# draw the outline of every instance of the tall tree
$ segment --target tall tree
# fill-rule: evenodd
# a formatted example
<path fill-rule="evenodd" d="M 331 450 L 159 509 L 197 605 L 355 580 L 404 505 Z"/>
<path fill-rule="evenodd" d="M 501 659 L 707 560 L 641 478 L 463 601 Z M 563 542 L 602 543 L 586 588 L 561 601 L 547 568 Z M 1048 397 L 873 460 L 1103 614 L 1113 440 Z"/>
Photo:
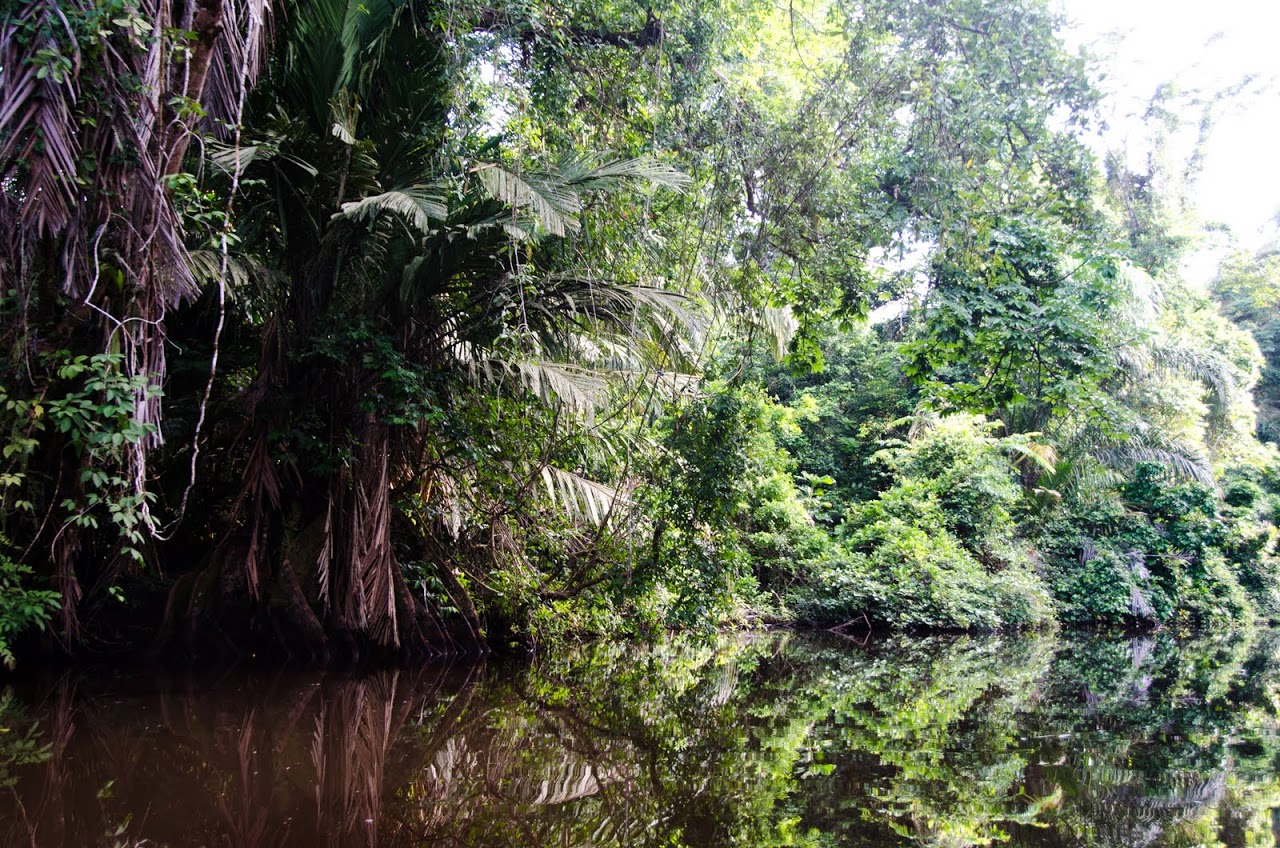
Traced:
<path fill-rule="evenodd" d="M 1276 428 L 1280 418 L 1280 312 L 1280 252 L 1264 251 L 1254 255 L 1238 252 L 1226 258 L 1220 266 L 1213 284 L 1213 293 L 1226 316 L 1252 333 L 1259 345 L 1265 362 L 1255 394 L 1258 410 L 1258 436 L 1274 443 L 1280 435 Z"/>

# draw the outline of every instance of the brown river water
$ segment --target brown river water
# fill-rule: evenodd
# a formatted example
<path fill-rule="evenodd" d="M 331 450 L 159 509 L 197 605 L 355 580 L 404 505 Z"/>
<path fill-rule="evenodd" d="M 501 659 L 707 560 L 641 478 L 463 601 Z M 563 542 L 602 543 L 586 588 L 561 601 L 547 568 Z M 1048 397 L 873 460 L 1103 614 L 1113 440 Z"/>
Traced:
<path fill-rule="evenodd" d="M 358 674 L 285 670 L 70 672 L 53 679 L 13 682 L 0 697 L 0 846 L 428 846 L 546 848 L 553 846 L 1076 846 L 1274 846 L 1280 829 L 1280 633 L 1253 631 L 1204 637 L 1043 635 L 857 640 L 796 634 L 578 647 L 550 656 Z"/>

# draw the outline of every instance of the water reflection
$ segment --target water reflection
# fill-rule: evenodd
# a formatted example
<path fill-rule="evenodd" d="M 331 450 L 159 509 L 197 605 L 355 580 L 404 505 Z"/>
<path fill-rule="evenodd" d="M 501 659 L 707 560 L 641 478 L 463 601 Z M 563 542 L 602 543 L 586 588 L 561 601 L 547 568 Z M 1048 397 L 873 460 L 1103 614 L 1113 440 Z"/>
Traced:
<path fill-rule="evenodd" d="M 1272 846 L 1280 829 L 1277 724 L 1280 684 L 1276 634 L 1246 633 L 1191 640 L 1160 634 L 1131 638 L 898 639 L 861 646 L 841 639 L 780 636 L 718 642 L 674 642 L 655 647 L 605 646 L 532 662 L 385 671 L 371 675 L 247 674 L 94 677 L 81 674 L 0 697 L 0 839 L 5 845 L 408 846 L 863 846 L 924 845 L 1123 846 Z"/>

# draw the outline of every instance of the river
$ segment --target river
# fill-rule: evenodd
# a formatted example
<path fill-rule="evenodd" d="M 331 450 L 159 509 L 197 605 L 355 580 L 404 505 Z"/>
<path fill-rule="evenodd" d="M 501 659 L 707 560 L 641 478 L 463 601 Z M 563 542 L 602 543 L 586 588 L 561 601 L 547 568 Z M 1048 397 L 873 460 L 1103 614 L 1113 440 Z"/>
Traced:
<path fill-rule="evenodd" d="M 1250 631 L 1194 637 L 1164 632 L 1139 636 L 1043 635 L 858 639 L 788 633 L 636 645 L 581 646 L 550 656 L 359 673 L 256 670 L 71 672 L 54 679 L 13 683 L 0 695 L 0 844 L 10 846 L 428 846 L 546 848 L 553 846 L 1126 846 L 1273 846 L 1280 831 L 1280 633 Z"/>

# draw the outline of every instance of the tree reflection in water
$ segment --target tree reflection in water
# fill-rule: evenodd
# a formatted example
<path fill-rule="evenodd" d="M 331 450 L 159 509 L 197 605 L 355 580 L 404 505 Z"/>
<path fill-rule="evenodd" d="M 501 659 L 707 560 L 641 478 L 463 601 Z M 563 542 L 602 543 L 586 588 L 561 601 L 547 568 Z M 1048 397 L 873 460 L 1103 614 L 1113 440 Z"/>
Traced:
<path fill-rule="evenodd" d="M 410 846 L 871 846 L 906 845 L 1165 846 L 1274 844 L 1280 803 L 1276 635 L 1267 632 L 1182 640 L 1166 633 L 1135 637 L 900 638 L 862 646 L 833 638 L 768 636 L 712 642 L 674 641 L 654 647 L 602 646 L 538 660 L 345 675 L 304 673 L 97 677 L 77 674 L 0 699 L 0 839 L 5 845 Z"/>

